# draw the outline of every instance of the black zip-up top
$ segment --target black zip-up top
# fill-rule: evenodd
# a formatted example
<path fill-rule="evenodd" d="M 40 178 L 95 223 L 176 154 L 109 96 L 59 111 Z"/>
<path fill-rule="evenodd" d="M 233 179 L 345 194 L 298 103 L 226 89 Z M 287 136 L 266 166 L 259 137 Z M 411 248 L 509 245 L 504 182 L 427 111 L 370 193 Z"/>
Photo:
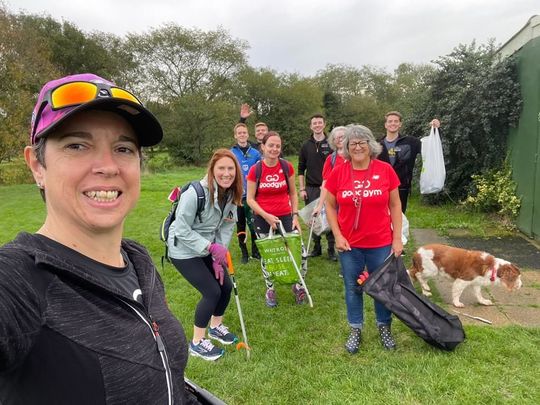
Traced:
<path fill-rule="evenodd" d="M 193 403 L 194 399 L 184 391 L 184 370 L 187 360 L 187 344 L 181 325 L 166 306 L 163 284 L 146 250 L 134 241 L 122 240 L 122 247 L 135 269 L 144 301 L 142 305 L 115 288 L 106 284 L 79 265 L 48 253 L 46 244 L 35 235 L 20 233 L 16 239 L 0 248 L 0 404 L 174 404 Z"/>
<path fill-rule="evenodd" d="M 399 189 L 410 189 L 412 180 L 414 167 L 417 156 L 421 151 L 421 141 L 417 138 L 410 136 L 406 136 L 399 134 L 395 146 L 396 159 L 393 167 L 400 181 Z M 390 164 L 390 162 L 388 151 L 384 142 L 384 137 L 379 141 L 383 148 L 381 153 L 377 158 Z"/>
<path fill-rule="evenodd" d="M 316 141 L 312 135 L 302 146 L 299 154 L 298 167 L 298 175 L 305 175 L 305 186 L 320 187 L 322 184 L 322 170 L 327 156 L 333 152 L 329 145 L 326 137 L 320 141 Z"/>

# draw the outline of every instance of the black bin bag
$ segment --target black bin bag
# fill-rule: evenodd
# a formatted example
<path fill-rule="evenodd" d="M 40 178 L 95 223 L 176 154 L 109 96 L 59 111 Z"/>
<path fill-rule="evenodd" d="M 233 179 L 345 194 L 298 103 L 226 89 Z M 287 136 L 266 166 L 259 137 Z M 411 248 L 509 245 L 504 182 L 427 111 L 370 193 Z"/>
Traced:
<path fill-rule="evenodd" d="M 392 253 L 379 268 L 370 275 L 363 284 L 363 290 L 369 295 L 383 304 L 399 319 L 429 344 L 440 349 L 450 351 L 466 339 L 462 324 L 458 317 L 450 314 L 432 302 L 424 296 L 417 293 L 412 284 L 401 257 L 395 257 Z"/>

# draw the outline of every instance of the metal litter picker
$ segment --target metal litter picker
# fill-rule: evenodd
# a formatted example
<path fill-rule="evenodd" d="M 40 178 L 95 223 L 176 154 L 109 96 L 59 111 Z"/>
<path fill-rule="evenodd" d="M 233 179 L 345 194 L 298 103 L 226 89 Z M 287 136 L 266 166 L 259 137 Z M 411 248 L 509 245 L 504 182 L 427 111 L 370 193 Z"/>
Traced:
<path fill-rule="evenodd" d="M 301 283 L 301 284 L 305 291 L 307 296 L 310 307 L 313 307 L 313 302 L 303 276 L 291 250 L 288 242 L 286 237 L 286 233 L 282 223 L 279 220 L 278 227 L 278 231 L 280 234 L 285 245 L 285 249 L 286 249 L 295 269 Z"/>
<path fill-rule="evenodd" d="M 241 326 L 242 334 L 243 338 L 243 342 L 239 342 L 236 346 L 237 350 L 244 348 L 246 349 L 246 353 L 248 360 L 250 357 L 250 353 L 251 349 L 249 345 L 242 313 L 238 292 L 237 286 L 235 278 L 235 273 L 230 252 L 227 252 L 227 264 L 228 270 L 233 286 L 238 313 Z"/>

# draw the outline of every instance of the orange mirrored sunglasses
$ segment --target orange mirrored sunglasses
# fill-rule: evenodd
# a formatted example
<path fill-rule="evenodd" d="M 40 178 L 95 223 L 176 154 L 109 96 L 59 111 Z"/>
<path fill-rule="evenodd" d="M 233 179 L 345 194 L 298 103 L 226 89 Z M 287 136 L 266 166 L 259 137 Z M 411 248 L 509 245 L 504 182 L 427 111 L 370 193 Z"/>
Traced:
<path fill-rule="evenodd" d="M 133 94 L 126 90 L 103 83 L 81 82 L 71 82 L 63 84 L 51 90 L 47 96 L 47 100 L 50 104 L 52 109 L 56 110 L 85 103 L 101 97 L 108 97 L 117 98 L 129 101 L 142 105 L 142 104 Z"/>

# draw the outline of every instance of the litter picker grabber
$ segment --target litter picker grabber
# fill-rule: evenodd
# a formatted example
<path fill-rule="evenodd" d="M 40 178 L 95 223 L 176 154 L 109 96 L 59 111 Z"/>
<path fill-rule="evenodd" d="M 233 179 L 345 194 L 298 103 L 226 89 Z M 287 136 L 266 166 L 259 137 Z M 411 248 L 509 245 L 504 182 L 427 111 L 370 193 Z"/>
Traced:
<path fill-rule="evenodd" d="M 230 252 L 227 252 L 227 264 L 228 270 L 233 286 L 238 313 L 241 326 L 242 334 L 244 342 L 239 342 L 236 346 L 237 350 L 244 348 L 246 349 L 246 353 L 248 360 L 250 357 L 250 353 L 251 349 L 249 345 L 242 313 L 238 292 L 237 286 L 235 278 L 235 273 Z"/>
<path fill-rule="evenodd" d="M 280 234 L 285 245 L 287 251 L 299 278 L 300 282 L 306 293 L 310 307 L 313 307 L 313 302 L 303 276 L 291 250 L 288 242 L 286 237 L 286 233 L 281 221 L 279 221 L 277 230 Z"/>
<path fill-rule="evenodd" d="M 309 226 L 310 230 L 308 240 L 306 251 L 309 256 L 310 248 L 310 244 L 312 239 L 313 231 L 313 226 Z"/>

